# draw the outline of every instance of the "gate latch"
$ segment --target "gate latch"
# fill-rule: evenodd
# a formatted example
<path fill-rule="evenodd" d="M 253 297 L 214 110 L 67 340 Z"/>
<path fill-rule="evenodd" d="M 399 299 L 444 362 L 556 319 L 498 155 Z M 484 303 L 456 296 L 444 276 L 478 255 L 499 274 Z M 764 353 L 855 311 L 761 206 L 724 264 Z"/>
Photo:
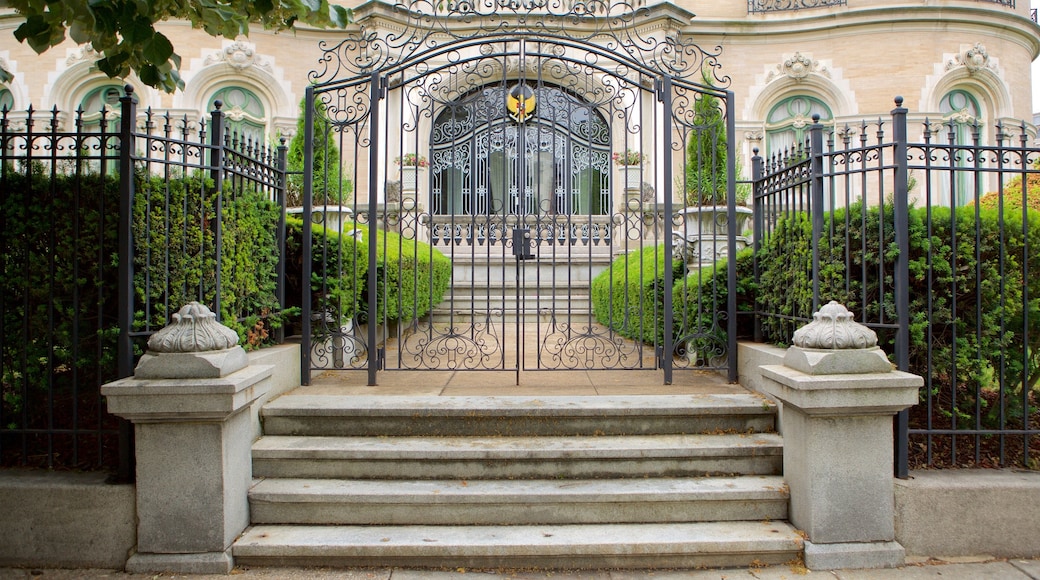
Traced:
<path fill-rule="evenodd" d="M 532 238 L 530 228 L 514 228 L 512 235 L 512 251 L 517 260 L 521 261 L 535 258 L 532 247 Z"/>

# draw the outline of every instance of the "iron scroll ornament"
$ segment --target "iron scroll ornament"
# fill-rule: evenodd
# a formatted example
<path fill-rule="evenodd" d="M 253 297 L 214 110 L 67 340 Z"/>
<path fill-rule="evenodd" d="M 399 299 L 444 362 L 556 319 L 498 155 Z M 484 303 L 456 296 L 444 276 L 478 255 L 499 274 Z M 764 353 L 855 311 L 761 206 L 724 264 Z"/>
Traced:
<path fill-rule="evenodd" d="M 374 73 L 393 74 L 415 63 L 433 58 L 451 63 L 463 59 L 462 52 L 481 43 L 522 39 L 587 50 L 592 45 L 600 50 L 590 52 L 583 58 L 612 60 L 621 72 L 645 73 L 651 76 L 701 80 L 702 72 L 708 75 L 712 90 L 726 89 L 730 83 L 729 76 L 721 76 L 721 45 L 706 51 L 680 30 L 694 15 L 671 5 L 640 7 L 625 1 L 591 0 L 414 0 L 407 3 L 370 2 L 355 12 L 358 28 L 336 43 L 319 42 L 322 53 L 317 68 L 308 75 L 316 89 L 342 84 L 356 85 Z M 672 27 L 649 26 L 663 17 L 672 20 Z"/>

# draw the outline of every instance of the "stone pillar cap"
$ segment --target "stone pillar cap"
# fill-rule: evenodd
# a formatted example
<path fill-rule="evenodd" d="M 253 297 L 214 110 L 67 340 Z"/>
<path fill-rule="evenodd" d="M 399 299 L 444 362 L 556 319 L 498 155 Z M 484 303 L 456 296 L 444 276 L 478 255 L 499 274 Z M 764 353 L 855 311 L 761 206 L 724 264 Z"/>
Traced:
<path fill-rule="evenodd" d="M 238 344 L 239 334 L 215 320 L 217 316 L 204 305 L 193 301 L 183 307 L 173 315 L 173 322 L 150 337 L 148 341 L 148 350 L 139 362 L 135 370 L 135 377 L 141 379 L 195 379 L 223 377 L 248 366 L 248 358 L 245 352 Z"/>
<path fill-rule="evenodd" d="M 229 349 L 238 345 L 239 338 L 237 333 L 216 320 L 216 315 L 205 305 L 192 301 L 173 314 L 173 322 L 151 336 L 148 341 L 148 350 L 154 353 L 178 353 L 216 351 Z"/>
<path fill-rule="evenodd" d="M 854 315 L 844 305 L 832 300 L 813 315 L 814 321 L 795 331 L 792 341 L 795 346 L 807 349 L 827 349 L 834 350 L 867 349 L 877 346 L 877 335 L 873 330 L 854 321 Z"/>

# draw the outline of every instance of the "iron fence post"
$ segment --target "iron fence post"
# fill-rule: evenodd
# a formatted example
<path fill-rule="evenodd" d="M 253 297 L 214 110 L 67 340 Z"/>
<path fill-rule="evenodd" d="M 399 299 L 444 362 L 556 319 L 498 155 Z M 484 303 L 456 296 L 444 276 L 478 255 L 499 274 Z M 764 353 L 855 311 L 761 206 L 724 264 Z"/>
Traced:
<path fill-rule="evenodd" d="M 311 216 L 313 205 L 314 126 L 315 95 L 313 86 L 309 86 L 305 89 L 304 124 L 304 159 L 302 180 L 303 184 L 303 206 L 301 242 L 302 263 L 300 283 L 301 291 L 301 385 L 309 385 L 310 381 L 312 324 L 313 326 L 311 281 L 312 271 L 312 227 Z"/>
<path fill-rule="evenodd" d="M 736 166 L 734 96 L 733 91 L 726 91 L 727 143 L 727 212 L 728 238 L 727 282 L 728 286 L 727 299 L 727 310 L 728 314 L 727 327 L 729 360 L 728 365 L 728 381 L 735 384 L 738 380 L 737 341 L 737 270 L 736 265 L 737 255 L 736 242 L 737 232 L 734 226 L 737 222 L 736 211 Z"/>
<path fill-rule="evenodd" d="M 661 359 L 664 374 L 663 381 L 666 386 L 673 383 L 673 374 L 672 355 L 674 351 L 674 308 L 672 258 L 673 260 L 672 243 L 663 243 L 665 271 L 664 287 L 663 340 Z M 672 129 L 672 82 L 670 77 L 666 76 L 659 82 L 658 99 L 663 105 L 662 125 L 662 131 L 669 142 Z M 664 199 L 664 214 L 670 224 L 673 213 L 673 204 L 670 178 L 666 178 L 664 186 L 665 190 Z M 663 172 L 665 176 L 671 176 L 673 172 L 671 155 L 663 155 Z"/>
<path fill-rule="evenodd" d="M 752 161 L 752 180 L 753 238 L 752 242 L 753 252 L 753 278 L 757 286 L 760 277 L 758 258 L 758 253 L 764 233 L 764 205 L 760 200 L 760 193 L 763 185 L 762 180 L 765 173 L 764 160 L 759 154 L 760 150 L 754 147 Z M 758 300 L 756 295 L 753 306 L 754 342 L 759 343 L 763 342 L 762 329 L 758 306 Z"/>
<path fill-rule="evenodd" d="M 136 101 L 133 87 L 129 84 L 124 87 L 125 94 L 121 98 L 119 169 L 120 180 L 118 230 L 118 316 L 119 336 L 117 346 L 117 378 L 125 378 L 133 375 L 134 360 L 133 347 L 131 336 L 134 310 L 133 263 L 133 202 L 135 193 L 133 155 L 135 144 L 134 124 L 136 119 Z M 119 419 L 118 451 L 119 461 L 116 475 L 119 481 L 126 482 L 133 480 L 134 465 L 133 446 L 133 426 L 127 419 Z"/>
<path fill-rule="evenodd" d="M 214 183 L 215 206 L 214 243 L 214 250 L 216 262 L 214 270 L 214 297 L 213 310 L 219 320 L 223 320 L 223 313 L 221 307 L 222 275 L 223 191 L 224 131 L 223 114 L 221 110 L 223 102 L 216 100 L 211 115 L 211 132 L 210 167 L 211 177 Z"/>
<path fill-rule="evenodd" d="M 812 117 L 813 123 L 810 133 L 811 176 L 810 189 L 810 207 L 812 231 L 811 247 L 812 251 L 812 289 L 813 299 L 811 313 L 818 311 L 820 307 L 820 241 L 823 233 L 824 215 L 824 170 L 823 125 L 819 123 L 820 115 L 815 113 Z"/>
<path fill-rule="evenodd" d="M 368 244 L 369 262 L 368 281 L 369 309 L 368 340 L 369 346 L 368 369 L 368 386 L 376 386 L 381 357 L 376 354 L 377 326 L 378 287 L 377 241 L 376 232 L 379 220 L 377 219 L 378 205 L 378 186 L 377 179 L 379 167 L 378 154 L 381 146 L 379 139 L 382 129 L 380 122 L 381 111 L 380 106 L 381 100 L 385 94 L 383 79 L 377 71 L 371 74 L 371 141 L 369 161 L 369 198 L 368 209 L 369 213 Z"/>
<path fill-rule="evenodd" d="M 893 288 L 897 320 L 897 329 L 895 339 L 895 362 L 899 371 L 909 371 L 909 252 L 908 187 L 909 181 L 907 131 L 907 109 L 902 107 L 903 98 L 898 95 L 895 99 L 896 108 L 892 110 L 895 166 L 894 185 L 894 234 L 898 252 L 895 267 Z M 895 476 L 902 479 L 908 478 L 908 435 L 909 409 L 897 413 L 895 421 Z"/>
<path fill-rule="evenodd" d="M 276 242 L 278 249 L 278 263 L 276 267 L 276 299 L 281 310 L 286 309 L 286 295 L 285 280 L 287 261 L 286 238 L 286 202 L 287 180 L 287 149 L 286 140 L 283 136 L 280 140 L 276 153 L 277 186 L 276 191 L 276 200 L 279 210 L 279 220 L 277 225 Z M 285 331 L 284 324 L 279 326 L 275 333 L 275 341 L 280 344 L 284 342 Z"/>

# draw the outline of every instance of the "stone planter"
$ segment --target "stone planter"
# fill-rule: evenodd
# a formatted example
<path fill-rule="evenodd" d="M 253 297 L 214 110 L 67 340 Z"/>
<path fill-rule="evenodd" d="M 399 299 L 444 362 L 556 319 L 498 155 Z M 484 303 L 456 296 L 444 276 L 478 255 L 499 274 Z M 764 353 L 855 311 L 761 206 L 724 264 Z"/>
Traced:
<path fill-rule="evenodd" d="M 680 229 L 673 230 L 672 235 L 674 256 L 683 258 L 689 266 L 698 266 L 712 263 L 728 256 L 729 251 L 728 238 L 731 228 L 735 231 L 737 250 L 741 250 L 750 244 L 750 219 L 753 213 L 751 209 L 737 205 L 735 223 L 731 225 L 729 221 L 728 208 L 724 206 L 696 206 L 682 209 L 676 214 L 682 218 L 676 222 L 681 222 Z"/>
<path fill-rule="evenodd" d="M 642 166 L 636 165 L 627 165 L 625 166 L 619 166 L 619 173 L 627 196 L 632 196 L 639 197 L 642 183 Z"/>
<path fill-rule="evenodd" d="M 354 218 L 352 209 L 346 206 L 334 205 L 317 205 L 312 208 L 311 215 L 312 223 L 322 226 L 328 231 L 342 232 L 345 224 L 352 230 Z M 302 207 L 292 207 L 285 210 L 288 215 L 302 215 L 304 210 Z"/>
<path fill-rule="evenodd" d="M 401 169 L 401 187 L 403 199 L 410 197 L 414 200 L 417 196 L 419 186 L 425 179 L 425 168 L 416 166 L 403 166 Z"/>
<path fill-rule="evenodd" d="M 705 235 L 712 235 L 723 236 L 728 235 L 730 228 L 727 206 L 695 206 L 685 208 L 678 212 L 682 217 L 682 222 L 684 226 L 684 232 L 687 237 Z M 744 236 L 750 227 L 750 219 L 753 213 L 751 209 L 743 206 L 736 206 L 736 214 L 735 231 L 738 236 Z"/>

